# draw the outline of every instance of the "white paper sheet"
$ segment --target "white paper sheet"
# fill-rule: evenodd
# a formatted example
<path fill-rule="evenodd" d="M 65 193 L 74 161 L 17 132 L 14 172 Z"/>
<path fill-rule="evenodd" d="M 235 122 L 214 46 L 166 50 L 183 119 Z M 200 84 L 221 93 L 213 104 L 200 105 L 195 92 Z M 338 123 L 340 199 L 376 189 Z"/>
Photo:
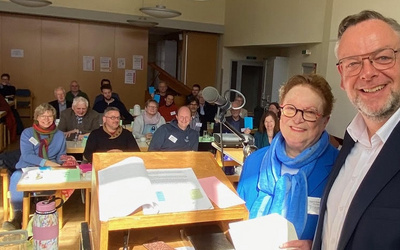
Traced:
<path fill-rule="evenodd" d="M 278 214 L 272 214 L 245 221 L 235 222 L 229 224 L 230 229 L 229 230 L 234 246 L 236 250 L 261 249 L 276 250 L 280 249 L 279 246 L 284 243 L 289 241 L 298 239 L 293 224 Z"/>

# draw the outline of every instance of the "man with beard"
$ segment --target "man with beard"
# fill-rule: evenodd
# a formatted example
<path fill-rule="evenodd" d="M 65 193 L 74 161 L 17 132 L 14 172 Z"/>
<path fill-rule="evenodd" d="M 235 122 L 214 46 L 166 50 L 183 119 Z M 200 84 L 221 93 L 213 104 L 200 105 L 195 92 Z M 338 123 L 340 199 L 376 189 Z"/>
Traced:
<path fill-rule="evenodd" d="M 347 128 L 342 149 L 336 161 L 325 189 L 325 193 L 321 201 L 320 214 L 316 235 L 314 241 L 313 249 L 400 249 L 400 197 L 398 193 L 400 189 L 400 155 L 398 151 L 400 144 L 400 63 L 398 58 L 398 51 L 400 47 L 400 25 L 393 19 L 385 17 L 374 11 L 363 11 L 357 14 L 346 17 L 339 26 L 338 39 L 335 52 L 338 59 L 337 67 L 341 77 L 341 88 L 346 91 L 348 97 L 354 106 L 358 109 L 358 113 Z"/>
<path fill-rule="evenodd" d="M 98 152 L 139 152 L 140 150 L 131 132 L 123 128 L 119 125 L 120 115 L 118 108 L 113 107 L 109 107 L 105 109 L 103 116 L 103 126 L 91 132 L 88 138 L 85 149 L 83 154 L 84 158 L 87 162 L 92 162 L 92 157 L 93 153 Z"/>
<path fill-rule="evenodd" d="M 82 140 L 83 136 L 87 136 L 93 130 L 99 128 L 101 122 L 99 113 L 93 110 L 88 110 L 88 100 L 83 97 L 79 96 L 73 99 L 72 107 L 65 110 L 61 112 L 60 121 L 58 129 L 64 132 L 67 140 L 74 140 L 76 137 L 78 140 Z"/>
<path fill-rule="evenodd" d="M 101 91 L 103 96 L 103 100 L 99 101 L 94 105 L 93 110 L 97 111 L 99 113 L 103 113 L 106 108 L 109 107 L 115 107 L 119 110 L 121 115 L 121 119 L 125 121 L 130 123 L 133 119 L 132 115 L 130 114 L 123 103 L 119 100 L 112 97 L 113 91 L 112 93 L 112 88 L 110 84 L 105 84 L 101 86 Z"/>

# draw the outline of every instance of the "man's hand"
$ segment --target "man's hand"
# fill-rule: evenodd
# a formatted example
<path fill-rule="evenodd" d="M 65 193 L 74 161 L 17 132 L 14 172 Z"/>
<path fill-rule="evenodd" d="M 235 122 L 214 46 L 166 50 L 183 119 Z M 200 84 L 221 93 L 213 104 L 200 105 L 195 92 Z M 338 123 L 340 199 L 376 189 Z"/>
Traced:
<path fill-rule="evenodd" d="M 310 250 L 312 245 L 312 241 L 310 240 L 294 240 L 285 243 L 280 246 L 281 249 L 287 249 L 287 248 L 291 249 L 306 250 Z"/>

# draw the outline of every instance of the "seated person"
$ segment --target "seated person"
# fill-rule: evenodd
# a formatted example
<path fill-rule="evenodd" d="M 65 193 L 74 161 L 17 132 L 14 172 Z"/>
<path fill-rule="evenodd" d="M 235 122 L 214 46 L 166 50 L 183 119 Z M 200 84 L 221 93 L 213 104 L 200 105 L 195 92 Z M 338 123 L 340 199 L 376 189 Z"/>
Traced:
<path fill-rule="evenodd" d="M 239 95 L 238 94 L 233 102 L 233 103 L 237 103 L 237 107 L 239 107 L 243 105 L 244 101 L 243 97 Z M 243 118 L 248 116 L 248 112 L 245 108 L 241 108 L 240 117 Z M 226 114 L 226 116 L 231 116 L 231 112 L 229 109 Z"/>
<path fill-rule="evenodd" d="M 198 134 L 202 127 L 202 123 L 201 123 L 199 114 L 198 114 L 197 110 L 199 106 L 199 101 L 197 98 L 193 98 L 189 101 L 188 105 L 190 112 L 191 110 L 191 115 L 190 128 L 198 132 Z"/>
<path fill-rule="evenodd" d="M 3 96 L 1 94 L 0 97 L 0 111 L 5 111 L 6 113 L 5 117 L 4 117 L 1 119 L 3 123 L 5 121 L 6 126 L 10 134 L 10 142 L 15 142 L 17 139 L 17 123 L 12 110 L 10 106 Z"/>
<path fill-rule="evenodd" d="M 162 125 L 154 134 L 149 146 L 148 151 L 198 151 L 199 136 L 197 132 L 189 127 L 189 125 L 191 118 L 190 111 L 187 106 L 182 106 L 178 111 L 176 118 L 176 120 L 172 120 L 170 123 Z"/>
<path fill-rule="evenodd" d="M 158 108 L 159 113 L 163 116 L 166 122 L 168 123 L 174 119 L 176 118 L 176 116 L 178 108 L 175 104 L 174 101 L 174 97 L 172 94 L 168 94 L 163 98 L 160 99 L 165 99 L 165 105 L 163 106 L 159 105 L 159 110 Z"/>
<path fill-rule="evenodd" d="M 54 95 L 56 98 L 57 99 L 48 103 L 55 108 L 56 112 L 56 119 L 59 119 L 60 117 L 60 113 L 68 108 L 69 108 L 72 106 L 72 102 L 67 101 L 65 98 L 65 89 L 62 87 L 57 87 L 54 91 Z"/>
<path fill-rule="evenodd" d="M 279 131 L 279 121 L 275 113 L 271 111 L 266 111 L 261 118 L 259 126 L 257 131 L 254 136 L 255 142 L 256 147 L 259 149 L 263 147 L 268 146 L 271 144 L 272 140 L 274 137 Z"/>
<path fill-rule="evenodd" d="M 147 139 L 151 139 L 155 131 L 162 125 L 166 123 L 165 120 L 158 111 L 158 103 L 154 100 L 151 99 L 146 102 L 145 106 L 145 110 L 140 115 L 136 117 L 133 126 L 133 130 L 132 132 L 135 137 L 136 138 L 140 138 L 144 136 Z"/>
<path fill-rule="evenodd" d="M 279 104 L 277 102 L 273 102 L 269 104 L 268 110 L 274 112 L 277 116 L 279 120 L 280 118 L 281 113 Z"/>
<path fill-rule="evenodd" d="M 252 131 L 248 128 L 244 128 L 244 120 L 241 116 L 240 118 L 241 109 L 235 109 L 233 108 L 238 108 L 240 106 L 237 102 L 233 102 L 232 105 L 231 111 L 231 116 L 229 116 L 225 118 L 226 122 L 230 124 L 232 126 L 237 130 L 237 132 L 248 134 Z M 220 131 L 220 123 L 216 123 L 214 127 L 214 133 L 219 133 Z M 222 128 L 222 133 L 233 133 L 227 127 L 223 125 Z"/>
<path fill-rule="evenodd" d="M 318 215 L 310 212 L 310 197 L 321 198 L 330 172 L 338 154 L 338 150 L 329 143 L 329 136 L 325 129 L 330 117 L 333 106 L 334 98 L 329 85 L 324 78 L 316 75 L 298 75 L 290 78 L 286 84 L 281 87 L 280 94 L 280 103 L 283 108 L 280 123 L 280 131 L 272 141 L 271 145 L 260 149 L 251 154 L 245 160 L 237 190 L 240 197 L 246 201 L 250 219 L 274 213 L 280 214 L 293 224 L 297 233 L 299 240 L 287 242 L 287 248 L 295 247 L 297 249 L 310 249 L 317 223 Z M 319 203 L 315 207 L 318 212 Z"/>
<path fill-rule="evenodd" d="M 215 121 L 215 116 L 217 112 L 218 108 L 218 106 L 213 104 L 211 104 L 205 101 L 202 94 L 202 90 L 198 93 L 199 107 L 197 111 L 200 117 L 200 121 L 202 124 L 201 130 L 200 131 L 200 135 L 203 135 L 203 131 L 208 129 L 207 128 L 207 123 L 214 123 Z"/>
<path fill-rule="evenodd" d="M 16 88 L 10 84 L 10 75 L 7 73 L 3 73 L 1 76 L 0 93 L 4 98 L 9 98 L 10 96 L 12 100 L 13 99 L 15 95 L 16 91 Z"/>
<path fill-rule="evenodd" d="M 166 103 L 165 97 L 166 99 L 168 92 L 169 94 L 169 90 L 167 85 L 166 82 L 160 82 L 157 87 L 157 89 L 154 94 L 151 95 L 154 100 L 154 95 L 156 94 L 160 95 L 159 107 L 161 107 L 165 105 Z"/>
<path fill-rule="evenodd" d="M 103 99 L 99 101 L 94 105 L 93 110 L 97 111 L 99 113 L 103 113 L 106 108 L 109 107 L 117 107 L 121 115 L 121 119 L 126 122 L 130 122 L 134 120 L 133 117 L 126 108 L 124 104 L 118 99 L 113 98 L 112 95 L 112 88 L 110 84 L 105 84 L 101 86 L 101 90 L 103 97 Z"/>
<path fill-rule="evenodd" d="M 55 109 L 47 103 L 43 103 L 36 108 L 34 112 L 34 121 L 33 126 L 25 129 L 22 133 L 20 139 L 20 145 L 21 155 L 19 160 L 16 165 L 16 169 L 11 176 L 9 189 L 11 194 L 11 201 L 14 212 L 14 217 L 12 221 L 3 223 L 3 229 L 10 230 L 21 229 L 22 215 L 23 192 L 17 191 L 17 184 L 21 177 L 23 168 L 34 166 L 45 166 L 56 167 L 62 165 L 61 156 L 66 154 L 66 143 L 64 135 L 61 131 L 58 130 L 54 122 L 56 113 Z"/>
<path fill-rule="evenodd" d="M 83 155 L 85 160 L 88 162 L 92 162 L 92 157 L 93 153 L 98 152 L 139 152 L 140 150 L 135 140 L 130 131 L 126 130 L 119 125 L 120 115 L 118 108 L 114 107 L 109 107 L 104 111 L 103 118 L 103 125 L 99 128 L 92 131 L 89 136 L 86 145 Z"/>
<path fill-rule="evenodd" d="M 98 102 L 103 100 L 103 96 L 104 95 L 100 94 L 96 96 L 94 102 L 93 106 Z M 109 79 L 102 79 L 101 82 L 101 86 L 105 85 L 106 84 L 111 85 L 111 83 Z M 111 97 L 114 99 L 119 100 L 120 100 L 120 99 L 118 94 L 113 92 Z"/>
<path fill-rule="evenodd" d="M 201 88 L 199 84 L 193 84 L 191 92 L 191 94 L 186 97 L 186 104 L 188 105 L 193 98 L 197 98 L 197 96 Z"/>
<path fill-rule="evenodd" d="M 80 87 L 77 81 L 76 80 L 72 80 L 70 84 L 70 92 L 69 90 L 66 94 L 66 100 L 70 102 L 73 102 L 73 99 L 76 97 L 80 96 L 85 98 L 90 104 L 89 99 L 86 93 L 80 90 Z"/>
<path fill-rule="evenodd" d="M 73 99 L 72 107 L 65 110 L 61 112 L 60 121 L 58 127 L 58 129 L 64 132 L 66 139 L 70 141 L 75 139 L 82 140 L 83 136 L 88 136 L 91 131 L 100 127 L 101 122 L 101 118 L 100 114 L 95 111 L 90 109 L 88 111 L 88 100 L 80 96 Z"/>

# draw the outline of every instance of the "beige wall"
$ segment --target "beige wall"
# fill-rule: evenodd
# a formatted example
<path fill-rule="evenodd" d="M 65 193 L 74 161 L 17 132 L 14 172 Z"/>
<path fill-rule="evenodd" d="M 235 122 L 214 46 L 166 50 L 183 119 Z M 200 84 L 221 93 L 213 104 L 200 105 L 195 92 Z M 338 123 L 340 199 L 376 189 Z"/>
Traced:
<path fill-rule="evenodd" d="M 236 46 L 259 45 L 313 43 L 322 41 L 323 27 L 325 15 L 325 8 L 327 0 L 282 0 L 278 1 L 268 0 L 249 0 L 245 1 L 239 0 L 230 0 L 226 2 L 225 19 L 225 31 L 224 46 Z"/>
<path fill-rule="evenodd" d="M 30 88 L 35 96 L 34 102 L 35 106 L 43 102 L 47 102 L 55 99 L 53 93 L 54 87 L 61 86 L 69 90 L 69 84 L 71 80 L 78 80 L 82 90 L 88 94 L 92 104 L 95 96 L 100 93 L 100 80 L 105 77 L 111 80 L 114 91 L 118 93 L 128 109 L 137 103 L 144 105 L 144 94 L 147 87 L 147 62 L 148 34 L 147 30 L 112 24 L 93 23 L 89 22 L 4 14 L 0 14 L 0 43 L 1 49 L 0 72 L 8 72 L 11 76 L 11 82 L 18 88 Z M 144 70 L 137 70 L 136 84 L 124 84 L 124 69 L 117 69 L 117 58 L 126 58 L 126 69 L 132 69 L 132 55 L 144 55 Z M 83 71 L 83 56 L 95 56 L 95 72 Z M 99 61 L 101 57 L 112 57 L 112 72 L 100 72 Z M 20 49 L 24 51 L 24 58 L 10 57 L 11 49 Z"/>

